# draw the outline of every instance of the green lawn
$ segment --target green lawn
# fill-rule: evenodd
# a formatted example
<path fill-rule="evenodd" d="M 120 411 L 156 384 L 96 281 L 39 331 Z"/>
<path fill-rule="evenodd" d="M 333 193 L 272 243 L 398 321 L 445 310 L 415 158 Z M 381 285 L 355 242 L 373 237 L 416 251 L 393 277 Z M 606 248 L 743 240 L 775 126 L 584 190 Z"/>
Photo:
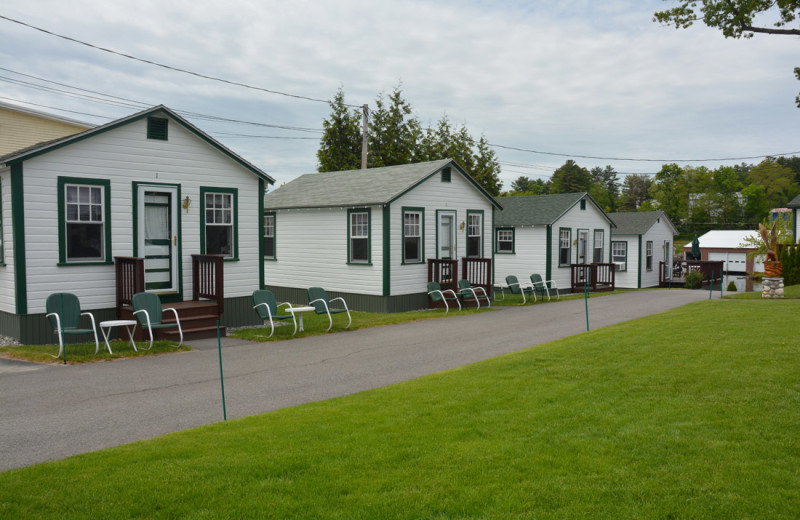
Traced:
<path fill-rule="evenodd" d="M 748 299 L 759 300 L 763 299 L 761 291 L 753 292 L 740 292 L 726 291 L 724 294 L 724 298 L 733 299 Z M 786 286 L 785 288 L 784 299 L 800 299 L 800 285 Z"/>
<path fill-rule="evenodd" d="M 101 337 L 99 353 L 95 355 L 95 344 L 69 344 L 65 346 L 67 364 L 75 364 L 147 356 L 180 351 L 191 351 L 190 347 L 183 345 L 178 349 L 176 342 L 163 340 L 154 342 L 152 348 L 147 350 L 150 341 L 142 342 L 136 342 L 137 352 L 131 347 L 129 341 L 121 340 L 110 342 L 113 354 L 109 354 Z M 57 359 L 52 356 L 58 355 L 59 347 L 55 345 L 32 345 L 8 346 L 0 348 L 0 355 L 9 358 L 41 363 L 63 363 L 63 355 Z"/>
<path fill-rule="evenodd" d="M 797 337 L 800 301 L 699 301 L 671 312 L 590 332 L 495 359 L 381 389 L 202 428 L 0 474 L 0 518 L 414 518 L 660 518 L 799 518 L 800 514 L 800 347 Z"/>

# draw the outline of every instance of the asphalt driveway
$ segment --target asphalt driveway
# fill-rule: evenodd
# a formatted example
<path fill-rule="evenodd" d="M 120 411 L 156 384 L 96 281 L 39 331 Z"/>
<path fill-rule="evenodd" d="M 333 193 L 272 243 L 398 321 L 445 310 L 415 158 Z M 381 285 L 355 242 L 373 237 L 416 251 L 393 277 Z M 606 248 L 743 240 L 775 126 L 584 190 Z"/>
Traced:
<path fill-rule="evenodd" d="M 367 390 L 453 368 L 586 331 L 584 299 L 522 307 L 505 307 L 496 312 L 411 323 L 262 344 L 223 338 L 223 359 L 227 415 L 232 419 Z M 223 420 L 216 339 L 192 342 L 193 352 L 79 365 L 34 365 L 1 360 L 0 370 L 0 471 L 127 443 Z M 589 300 L 591 329 L 595 329 L 667 310 L 709 297 L 708 292 L 675 289 L 633 292 Z"/>

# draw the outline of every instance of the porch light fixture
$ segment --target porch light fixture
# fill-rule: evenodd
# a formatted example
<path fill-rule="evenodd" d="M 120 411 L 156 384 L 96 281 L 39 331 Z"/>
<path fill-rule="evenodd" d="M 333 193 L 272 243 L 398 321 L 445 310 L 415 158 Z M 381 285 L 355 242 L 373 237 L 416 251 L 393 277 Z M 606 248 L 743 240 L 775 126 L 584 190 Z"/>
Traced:
<path fill-rule="evenodd" d="M 190 197 L 187 195 L 183 201 L 182 204 L 182 206 L 186 213 L 188 214 L 189 209 L 191 201 Z"/>
<path fill-rule="evenodd" d="M 465 227 L 465 223 L 466 222 L 462 221 L 459 226 L 459 229 L 463 231 Z"/>

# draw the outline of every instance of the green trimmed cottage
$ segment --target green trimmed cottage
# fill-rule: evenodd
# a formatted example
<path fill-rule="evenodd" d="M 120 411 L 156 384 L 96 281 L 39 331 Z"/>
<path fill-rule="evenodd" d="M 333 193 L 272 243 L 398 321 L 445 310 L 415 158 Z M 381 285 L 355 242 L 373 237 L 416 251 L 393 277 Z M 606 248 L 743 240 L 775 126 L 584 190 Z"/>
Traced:
<path fill-rule="evenodd" d="M 44 316 L 46 296 L 54 292 L 72 292 L 78 296 L 83 309 L 92 311 L 98 321 L 116 319 L 118 311 L 116 264 L 118 256 L 143 263 L 145 289 L 159 294 L 164 302 L 180 302 L 192 298 L 193 255 L 222 256 L 224 277 L 224 323 L 235 325 L 253 322 L 255 316 L 248 301 L 253 290 L 263 283 L 263 194 L 273 179 L 168 108 L 158 106 L 83 132 L 19 150 L 0 158 L 0 334 L 28 343 L 52 343 L 55 335 Z"/>
<path fill-rule="evenodd" d="M 306 301 L 306 288 L 319 285 L 337 296 L 343 296 L 352 309 L 379 312 L 397 312 L 428 307 L 427 289 L 427 259 L 492 258 L 492 232 L 496 211 L 502 207 L 453 160 L 445 160 L 378 168 L 302 175 L 265 196 L 264 205 L 265 252 L 264 259 L 265 285 L 281 299 L 300 303 Z"/>
<path fill-rule="evenodd" d="M 577 264 L 606 263 L 610 261 L 610 238 L 614 223 L 590 195 L 584 192 L 535 196 L 518 196 L 497 198 L 504 210 L 497 213 L 494 231 L 495 279 L 502 282 L 509 275 L 515 275 L 521 281 L 527 281 L 532 273 L 540 274 L 544 279 L 555 281 L 560 292 L 569 292 L 571 285 L 571 265 Z"/>
<path fill-rule="evenodd" d="M 625 212 L 609 214 L 617 226 L 612 232 L 611 241 L 611 261 L 616 265 L 616 283 L 618 287 L 629 288 L 659 287 L 660 279 L 659 265 L 662 261 L 666 267 L 663 278 L 667 279 L 671 276 L 674 251 L 674 236 L 678 232 L 664 211 L 649 211 L 645 212 Z"/>
<path fill-rule="evenodd" d="M 799 195 L 788 203 L 787 207 L 791 209 L 793 217 L 792 222 L 793 222 L 793 226 L 792 230 L 795 243 L 800 243 L 800 224 L 798 221 L 800 211 L 800 195 Z"/>

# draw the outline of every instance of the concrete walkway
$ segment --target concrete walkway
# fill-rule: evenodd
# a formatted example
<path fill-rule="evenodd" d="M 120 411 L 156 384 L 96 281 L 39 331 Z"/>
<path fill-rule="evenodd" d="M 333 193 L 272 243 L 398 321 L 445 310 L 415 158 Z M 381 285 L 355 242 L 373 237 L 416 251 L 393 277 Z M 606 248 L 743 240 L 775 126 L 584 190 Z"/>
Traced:
<path fill-rule="evenodd" d="M 496 312 L 388 326 L 263 344 L 223 338 L 223 361 L 228 420 L 367 390 L 476 362 L 586 331 L 584 299 L 523 307 L 505 307 Z M 194 352 L 79 365 L 36 365 L 0 362 L 0 470 L 11 469 L 140 440 L 223 420 L 221 399 L 217 339 L 191 342 Z M 590 327 L 594 329 L 660 312 L 710 297 L 706 291 L 672 290 L 634 292 L 589 299 Z"/>

